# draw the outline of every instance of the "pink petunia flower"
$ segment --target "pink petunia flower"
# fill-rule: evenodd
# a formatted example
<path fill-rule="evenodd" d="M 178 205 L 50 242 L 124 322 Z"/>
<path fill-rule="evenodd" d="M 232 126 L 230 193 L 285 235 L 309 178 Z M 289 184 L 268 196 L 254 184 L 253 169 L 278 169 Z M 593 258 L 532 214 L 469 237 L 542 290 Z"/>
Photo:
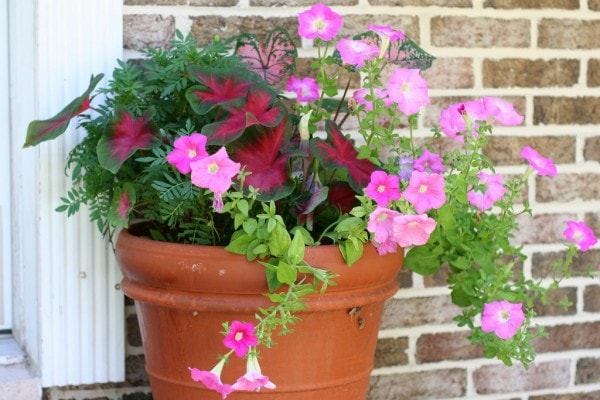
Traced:
<path fill-rule="evenodd" d="M 224 146 L 214 154 L 190 163 L 191 171 L 191 180 L 193 184 L 199 187 L 208 189 L 212 191 L 214 196 L 213 206 L 217 212 L 222 211 L 223 205 L 222 198 L 222 194 L 226 192 L 232 184 L 232 178 L 236 176 L 240 169 L 241 165 L 232 161 L 229 157 L 225 148 Z"/>
<path fill-rule="evenodd" d="M 435 153 L 430 152 L 427 148 L 424 148 L 421 156 L 414 160 L 414 170 L 422 172 L 427 172 L 440 173 L 444 172 L 445 168 L 443 164 L 443 160 L 441 156 Z"/>
<path fill-rule="evenodd" d="M 226 336 L 223 340 L 223 345 L 228 348 L 232 349 L 238 357 L 243 357 L 248 353 L 249 347 L 258 345 L 258 340 L 254 331 L 254 326 L 252 323 L 248 323 L 237 321 L 233 321 Z"/>
<path fill-rule="evenodd" d="M 246 373 L 235 382 L 232 386 L 234 390 L 243 391 L 258 391 L 262 388 L 275 389 L 276 385 L 271 382 L 268 377 L 262 374 L 258 360 L 255 354 L 250 354 L 247 360 L 247 368 Z"/>
<path fill-rule="evenodd" d="M 506 191 L 506 190 L 502 183 L 502 176 L 499 174 L 489 174 L 482 172 L 477 174 L 481 185 L 485 186 L 485 191 L 476 191 L 472 190 L 468 192 L 467 197 L 469 202 L 480 210 L 484 211 L 492 207 L 495 202 L 502 198 Z"/>
<path fill-rule="evenodd" d="M 386 207 L 391 201 L 400 199 L 400 186 L 399 177 L 395 175 L 390 175 L 383 171 L 372 171 L 370 181 L 365 190 L 365 194 L 375 201 L 379 207 Z"/>
<path fill-rule="evenodd" d="M 300 13 L 298 16 L 299 27 L 298 28 L 298 33 L 302 38 L 309 39 L 319 38 L 325 41 L 328 41 L 334 38 L 343 25 L 343 20 L 341 15 L 335 12 L 329 7 L 322 3 L 317 3 L 308 10 Z"/>
<path fill-rule="evenodd" d="M 395 253 L 397 250 L 397 244 L 394 238 L 394 232 L 393 231 L 394 227 L 393 222 L 395 217 L 401 215 L 398 211 L 392 210 L 385 208 L 378 207 L 376 210 L 371 213 L 367 227 L 367 230 L 374 234 L 372 242 L 377 249 L 379 255 L 384 255 L 390 253 Z"/>
<path fill-rule="evenodd" d="M 368 24 L 367 29 L 375 33 L 382 39 L 387 37 L 391 41 L 393 41 L 405 38 L 405 34 L 402 31 L 393 29 L 391 26 L 387 25 L 387 26 Z"/>
<path fill-rule="evenodd" d="M 436 221 L 425 214 L 418 215 L 400 215 L 395 217 L 393 223 L 394 235 L 394 239 L 398 245 L 402 247 L 419 246 L 427 243 L 431 234 L 436 226 Z"/>
<path fill-rule="evenodd" d="M 522 308 L 522 303 L 518 303 L 514 304 L 504 300 L 484 304 L 484 307 L 482 315 L 481 328 L 484 332 L 494 332 L 500 339 L 509 339 L 514 336 L 525 320 L 525 317 Z"/>
<path fill-rule="evenodd" d="M 369 221 L 367 224 L 367 230 L 375 235 L 372 237 L 378 246 L 389 241 L 393 241 L 393 233 L 394 235 L 393 226 L 394 218 L 401 215 L 398 211 L 392 210 L 382 207 L 378 207 L 369 215 Z"/>
<path fill-rule="evenodd" d="M 209 389 L 221 393 L 222 399 L 226 399 L 228 395 L 235 391 L 232 385 L 221 383 L 221 375 L 226 359 L 225 359 L 220 360 L 211 371 L 206 371 L 188 367 L 190 371 L 191 377 L 194 381 L 201 382 Z"/>
<path fill-rule="evenodd" d="M 395 29 L 391 28 L 391 26 L 383 26 L 368 24 L 367 29 L 375 33 L 379 36 L 381 42 L 380 46 L 379 57 L 383 57 L 388 48 L 391 41 L 395 41 L 400 39 L 404 40 L 405 36 L 403 32 Z"/>
<path fill-rule="evenodd" d="M 403 193 L 404 198 L 413 205 L 418 214 L 422 214 L 432 209 L 437 209 L 443 206 L 446 201 L 446 197 L 444 189 L 444 177 L 440 174 L 430 174 L 426 172 L 414 171 L 412 175 L 408 186 Z"/>
<path fill-rule="evenodd" d="M 487 97 L 487 96 L 482 99 L 487 115 L 492 117 L 504 126 L 513 126 L 520 125 L 523 121 L 524 117 L 516 112 L 512 103 L 506 101 L 500 98 L 494 97 Z"/>
<path fill-rule="evenodd" d="M 369 111 L 373 110 L 373 103 L 371 100 L 367 100 L 366 97 L 371 94 L 371 90 L 367 88 L 362 88 L 364 89 L 359 89 L 354 92 L 353 95 L 354 100 L 359 104 L 365 105 L 365 111 Z M 373 89 L 374 95 L 378 98 L 383 99 L 385 105 L 388 106 L 392 103 L 388 96 L 386 91 L 381 89 Z"/>
<path fill-rule="evenodd" d="M 378 56 L 379 52 L 379 48 L 375 46 L 368 44 L 361 40 L 341 39 L 336 46 L 341 58 L 344 63 L 361 68 L 364 66 L 366 62 L 372 60 Z"/>
<path fill-rule="evenodd" d="M 182 174 L 186 174 L 191 171 L 190 164 L 191 162 L 209 156 L 205 148 L 207 140 L 207 136 L 197 133 L 193 133 L 188 136 L 182 136 L 174 141 L 174 149 L 167 155 L 166 159 L 170 164 L 175 166 Z"/>
<path fill-rule="evenodd" d="M 466 123 L 460 109 L 464 106 L 460 104 L 453 104 L 441 111 L 439 124 L 441 130 L 445 135 L 458 141 L 463 142 L 465 137 L 461 134 L 466 130 Z"/>
<path fill-rule="evenodd" d="M 563 234 L 566 239 L 571 241 L 577 245 L 582 252 L 586 252 L 589 248 L 595 245 L 598 241 L 598 240 L 593 231 L 584 221 L 576 221 L 568 220 L 567 223 L 567 228 Z"/>
<path fill-rule="evenodd" d="M 286 85 L 286 90 L 291 91 L 296 93 L 297 100 L 301 102 L 307 102 L 316 100 L 320 97 L 319 90 L 317 81 L 313 78 L 308 77 L 306 78 L 300 78 L 293 76 L 289 78 L 289 79 Z"/>
<path fill-rule="evenodd" d="M 551 159 L 542 157 L 536 150 L 529 146 L 525 146 L 520 153 L 520 157 L 528 161 L 532 168 L 537 171 L 540 176 L 555 176 L 557 173 L 557 169 L 555 165 Z"/>
<path fill-rule="evenodd" d="M 426 80 L 421 77 L 419 70 L 415 69 L 396 68 L 393 72 L 388 83 L 387 91 L 390 98 L 404 114 L 409 115 L 417 113 L 422 107 L 430 102 L 428 94 L 428 85 Z"/>

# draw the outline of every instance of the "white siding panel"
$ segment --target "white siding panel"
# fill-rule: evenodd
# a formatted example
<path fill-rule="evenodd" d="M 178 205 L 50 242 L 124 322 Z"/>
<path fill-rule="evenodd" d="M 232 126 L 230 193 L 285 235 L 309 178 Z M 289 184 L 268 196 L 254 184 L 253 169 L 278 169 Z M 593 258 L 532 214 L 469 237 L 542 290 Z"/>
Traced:
<path fill-rule="evenodd" d="M 10 212 L 10 190 L 6 190 L 10 185 L 10 138 L 8 134 L 9 118 L 8 111 L 9 107 L 8 64 L 8 6 L 6 0 L 0 0 L 0 139 L 0 184 L 3 189 L 0 194 L 0 330 L 12 329 L 12 291 L 11 287 L 12 273 L 10 230 L 11 225 Z"/>
<path fill-rule="evenodd" d="M 40 145 L 39 156 L 40 211 L 39 220 L 40 334 L 41 338 L 39 367 L 41 371 L 42 383 L 45 387 L 124 380 L 124 321 L 122 292 L 115 288 L 120 279 L 111 248 L 98 234 L 85 212 L 69 218 L 64 214 L 53 211 L 60 204 L 59 198 L 67 193 L 71 181 L 63 173 L 65 160 L 69 151 L 83 133 L 74 131 L 74 123 L 59 140 Z M 36 85 L 40 119 L 50 117 L 86 89 L 91 75 L 104 72 L 109 76 L 117 58 L 122 58 L 122 0 L 38 0 L 37 17 L 37 80 Z"/>

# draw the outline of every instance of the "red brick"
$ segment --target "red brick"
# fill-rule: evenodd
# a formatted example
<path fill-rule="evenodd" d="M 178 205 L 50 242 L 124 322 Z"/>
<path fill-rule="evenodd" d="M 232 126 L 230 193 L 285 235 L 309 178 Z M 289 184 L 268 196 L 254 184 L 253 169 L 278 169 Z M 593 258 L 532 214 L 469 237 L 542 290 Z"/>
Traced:
<path fill-rule="evenodd" d="M 575 315 L 577 311 L 577 288 L 571 287 L 562 287 L 552 291 L 548 295 L 547 303 L 543 304 L 539 301 L 534 304 L 534 310 L 538 316 L 548 316 Z M 568 307 L 564 307 L 559 303 L 565 299 L 572 304 Z"/>
<path fill-rule="evenodd" d="M 421 335 L 417 341 L 417 345 L 415 357 L 418 363 L 430 363 L 448 360 L 462 360 L 482 357 L 483 351 L 481 346 L 471 344 L 467 337 L 471 332 L 443 332 L 445 333 L 425 334 Z"/>
<path fill-rule="evenodd" d="M 124 0 L 124 5 L 183 5 L 187 4 L 187 0 Z"/>
<path fill-rule="evenodd" d="M 522 367 L 517 365 L 510 367 L 502 365 L 489 365 L 481 367 L 475 370 L 473 374 L 474 386 L 478 394 L 485 394 L 515 392 L 568 387 L 570 379 L 570 360 L 558 360 L 555 361 L 532 364 L 527 371 Z"/>
<path fill-rule="evenodd" d="M 191 17 L 192 23 L 191 32 L 200 45 L 205 45 L 213 42 L 216 35 L 225 38 L 234 36 L 243 32 L 249 32 L 264 40 L 269 32 L 277 26 L 284 26 L 288 31 L 297 45 L 301 43 L 300 39 L 297 33 L 298 22 L 296 17 L 266 18 L 253 16 L 251 17 L 226 17 L 214 16 L 203 16 Z"/>
<path fill-rule="evenodd" d="M 484 153 L 491 159 L 496 166 L 513 165 L 527 165 L 527 161 L 520 157 L 520 153 L 525 146 L 530 146 L 536 149 L 539 153 L 545 157 L 551 158 L 557 164 L 575 163 L 576 143 L 576 138 L 572 136 L 513 136 L 503 136 L 493 135 L 489 137 L 488 146 L 484 149 Z"/>
<path fill-rule="evenodd" d="M 566 226 L 566 221 L 576 219 L 576 214 L 539 214 L 532 217 L 528 215 L 521 215 L 518 220 L 521 230 L 516 232 L 513 241 L 516 243 L 526 244 L 557 243 L 562 243 L 564 240 L 563 233 Z"/>
<path fill-rule="evenodd" d="M 164 48 L 168 47 L 171 41 L 175 36 L 175 18 L 172 16 L 163 17 L 159 15 L 125 15 L 123 23 L 123 34 L 124 48 L 129 49 L 142 50 L 150 47 L 155 48 Z"/>
<path fill-rule="evenodd" d="M 585 140 L 584 153 L 584 157 L 586 161 L 593 161 L 600 162 L 600 135 L 595 137 L 587 138 Z"/>
<path fill-rule="evenodd" d="M 486 0 L 483 7 L 487 7 L 501 9 L 547 9 L 551 8 L 566 9 L 579 9 L 579 0 Z"/>
<path fill-rule="evenodd" d="M 523 19 L 497 19 L 481 17 L 475 18 L 460 16 L 448 16 L 446 17 L 434 17 L 431 21 L 431 41 L 433 45 L 444 47 L 516 47 L 521 48 L 530 46 L 530 21 Z"/>
<path fill-rule="evenodd" d="M 316 3 L 312 0 L 250 0 L 250 6 L 254 7 L 254 6 L 277 7 L 283 6 L 288 7 L 296 7 L 300 6 L 305 7 L 309 7 Z M 340 5 L 354 5 L 358 4 L 358 0 L 337 0 L 333 1 L 327 1 L 327 5 L 332 7 Z M 205 0 L 208 2 L 213 0 Z"/>
<path fill-rule="evenodd" d="M 540 338 L 536 339 L 534 344 L 535 348 L 538 353 L 555 352 L 582 349 L 592 349 L 600 347 L 600 336 L 598 333 L 600 329 L 600 322 L 588 322 L 586 323 L 577 323 L 569 325 L 560 325 L 545 327 L 545 330 L 549 333 L 549 338 Z"/>
<path fill-rule="evenodd" d="M 600 313 L 600 285 L 592 285 L 586 287 L 584 291 L 584 299 L 583 297 L 584 305 L 584 311 L 591 312 Z"/>
<path fill-rule="evenodd" d="M 590 173 L 586 173 L 572 174 L 564 173 L 559 174 L 554 177 L 538 177 L 536 181 L 536 200 L 540 202 L 568 202 L 576 200 L 591 201 L 600 198 L 600 185 L 597 184 L 600 180 L 600 174 Z"/>
<path fill-rule="evenodd" d="M 587 85 L 590 87 L 600 87 L 600 59 L 591 59 L 588 61 L 587 74 Z"/>
<path fill-rule="evenodd" d="M 453 398 L 465 396 L 467 384 L 467 373 L 466 369 L 454 368 L 452 369 L 438 369 L 430 371 L 417 372 L 404 374 L 380 375 L 371 377 L 371 384 L 367 400 L 389 400 L 412 399 L 430 399 Z"/>
<path fill-rule="evenodd" d="M 560 97 L 540 96 L 534 98 L 534 125 L 548 125 L 552 124 L 565 125 L 580 125 L 591 124 L 600 125 L 600 97 Z"/>
<path fill-rule="evenodd" d="M 369 3 L 370 5 L 395 6 L 417 6 L 421 7 L 430 6 L 453 7 L 472 7 L 472 0 L 370 0 Z"/>
<path fill-rule="evenodd" d="M 422 75 L 428 82 L 429 88 L 436 89 L 457 89 L 472 88 L 474 85 L 474 78 L 473 61 L 469 58 L 438 58 L 432 62 L 432 67 L 424 71 Z"/>
<path fill-rule="evenodd" d="M 600 48 L 600 35 L 597 34 L 600 32 L 600 20 L 557 19 L 552 19 L 544 18 L 539 22 L 538 29 L 538 46 L 542 48 L 567 49 L 571 50 L 576 49 L 591 49 Z"/>
<path fill-rule="evenodd" d="M 459 308 L 452 304 L 450 297 L 445 296 L 425 297 L 420 297 L 401 299 L 394 298 L 388 301 L 384 309 L 384 315 L 381 328 L 384 329 L 425 325 L 440 324 L 453 324 L 452 318 L 459 313 Z"/>
<path fill-rule="evenodd" d="M 387 367 L 391 366 L 408 364 L 408 356 L 407 352 L 408 346 L 408 338 L 404 337 L 398 338 L 383 338 L 378 340 L 375 355 L 374 364 L 375 368 Z"/>
<path fill-rule="evenodd" d="M 189 5 L 192 6 L 203 6 L 224 7 L 230 7 L 235 6 L 238 4 L 238 0 L 189 0 Z"/>
<path fill-rule="evenodd" d="M 537 396 L 529 396 L 528 400 L 600 400 L 600 391 L 593 391 L 591 392 L 576 392 L 565 394 L 560 394 L 552 395 L 548 394 Z"/>
<path fill-rule="evenodd" d="M 578 83 L 579 71 L 579 60 L 573 59 L 558 59 L 546 60 L 538 59 L 534 60 L 522 59 L 515 59 L 514 58 L 497 60 L 485 59 L 482 66 L 483 74 L 483 86 L 493 88 L 516 87 L 523 87 L 527 88 L 536 87 L 570 87 Z"/>
<path fill-rule="evenodd" d="M 532 257 L 532 274 L 534 278 L 548 278 L 553 276 L 553 264 L 561 261 L 565 257 L 566 253 L 563 251 L 557 252 L 534 253 Z M 600 264 L 600 250 L 589 250 L 586 252 L 580 252 L 571 265 L 571 271 L 573 276 L 587 276 L 587 271 L 590 269 L 597 269 Z"/>
<path fill-rule="evenodd" d="M 377 15 L 363 13 L 357 14 L 349 14 L 344 16 L 344 24 L 338 35 L 341 37 L 351 37 L 363 33 L 367 30 L 367 25 L 372 24 L 376 21 L 377 25 L 388 25 L 394 28 L 402 31 L 411 39 L 418 43 L 420 42 L 419 29 L 419 22 L 418 17 L 409 15 L 391 15 L 387 14 Z"/>
<path fill-rule="evenodd" d="M 600 383 L 600 358 L 590 358 L 582 358 L 577 361 L 576 370 L 576 375 L 575 384 L 585 384 Z"/>

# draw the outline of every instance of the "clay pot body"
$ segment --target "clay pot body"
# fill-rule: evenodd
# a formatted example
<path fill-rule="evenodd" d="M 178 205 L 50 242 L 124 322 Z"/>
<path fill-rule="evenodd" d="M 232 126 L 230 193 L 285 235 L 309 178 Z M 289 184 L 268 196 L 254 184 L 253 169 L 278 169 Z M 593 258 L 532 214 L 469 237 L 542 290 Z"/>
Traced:
<path fill-rule="evenodd" d="M 158 242 L 135 236 L 127 231 L 121 231 L 116 246 L 116 255 L 124 276 L 122 286 L 124 293 L 135 300 L 142 336 L 146 362 L 154 400 L 220 400 L 220 395 L 191 380 L 188 367 L 210 371 L 217 362 L 217 356 L 228 351 L 222 344 L 222 322 L 235 320 L 253 322 L 258 307 L 267 307 L 271 304 L 264 295 L 267 291 L 264 267 L 218 247 L 189 245 Z M 310 265 L 328 269 L 339 275 L 336 286 L 329 287 L 325 294 L 312 296 L 308 302 L 310 308 L 298 315 L 302 320 L 294 326 L 294 334 L 274 337 L 277 344 L 270 349 L 260 349 L 261 372 L 277 385 L 275 390 L 263 389 L 259 392 L 234 392 L 227 397 L 232 400 L 317 400 L 364 400 L 367 394 L 377 338 L 384 302 L 398 289 L 397 276 L 403 261 L 402 251 L 380 257 L 371 245 L 365 247 L 364 256 L 350 268 L 344 263 L 336 246 L 308 247 L 305 259 Z M 222 382 L 232 384 L 245 373 L 246 361 L 233 356 L 223 372 Z"/>

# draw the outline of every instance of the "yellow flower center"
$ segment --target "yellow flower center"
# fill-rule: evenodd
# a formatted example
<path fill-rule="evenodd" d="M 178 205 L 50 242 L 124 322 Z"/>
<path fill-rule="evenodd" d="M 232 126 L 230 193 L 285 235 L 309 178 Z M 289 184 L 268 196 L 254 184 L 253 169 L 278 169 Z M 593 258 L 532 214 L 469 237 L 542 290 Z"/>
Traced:
<path fill-rule="evenodd" d="M 320 31 L 321 30 L 325 29 L 327 25 L 325 21 L 323 19 L 319 18 L 320 19 L 315 20 L 314 25 L 315 29 Z"/>
<path fill-rule="evenodd" d="M 196 157 L 197 153 L 196 150 L 191 149 L 190 151 L 189 149 L 188 156 L 189 158 L 193 158 Z"/>
<path fill-rule="evenodd" d="M 418 188 L 419 193 L 424 193 L 426 192 L 428 188 L 427 185 L 420 185 L 419 190 Z"/>
<path fill-rule="evenodd" d="M 385 190 L 385 185 L 379 185 L 377 188 L 377 190 L 379 193 L 383 193 Z"/>
<path fill-rule="evenodd" d="M 218 164 L 215 162 L 214 162 L 208 165 L 208 172 L 212 174 L 216 174 L 218 172 L 219 168 Z"/>
<path fill-rule="evenodd" d="M 502 322 L 505 322 L 509 320 L 510 318 L 510 314 L 508 311 L 504 310 L 499 312 L 499 317 Z"/>
<path fill-rule="evenodd" d="M 237 341 L 240 341 L 243 337 L 244 336 L 242 332 L 237 332 L 235 335 L 234 339 Z"/>
<path fill-rule="evenodd" d="M 411 86 L 410 83 L 404 83 L 401 88 L 402 92 L 406 92 L 409 91 Z"/>

